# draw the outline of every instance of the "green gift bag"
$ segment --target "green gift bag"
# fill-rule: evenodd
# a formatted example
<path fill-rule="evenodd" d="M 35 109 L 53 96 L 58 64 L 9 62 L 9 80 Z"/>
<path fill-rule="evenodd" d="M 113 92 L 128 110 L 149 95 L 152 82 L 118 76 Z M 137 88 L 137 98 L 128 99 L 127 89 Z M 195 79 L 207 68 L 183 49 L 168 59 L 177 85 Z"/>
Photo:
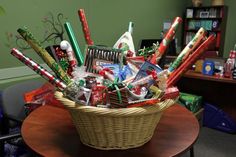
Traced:
<path fill-rule="evenodd" d="M 192 112 L 195 113 L 202 107 L 202 96 L 195 95 L 186 93 L 182 93 L 181 91 L 180 96 L 178 100 L 178 103 L 184 106 Z"/>

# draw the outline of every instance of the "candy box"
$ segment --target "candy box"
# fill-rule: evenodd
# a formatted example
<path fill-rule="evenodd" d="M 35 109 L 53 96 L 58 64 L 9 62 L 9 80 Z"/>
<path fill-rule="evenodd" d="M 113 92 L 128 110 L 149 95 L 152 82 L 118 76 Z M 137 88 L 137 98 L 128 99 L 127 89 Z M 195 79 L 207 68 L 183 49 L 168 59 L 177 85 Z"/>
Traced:
<path fill-rule="evenodd" d="M 108 101 L 110 105 L 111 108 L 113 108 L 126 107 L 128 104 L 128 89 L 123 86 L 122 84 L 117 84 L 119 85 L 115 85 L 112 87 L 108 88 L 108 94 L 107 92 L 109 100 Z"/>

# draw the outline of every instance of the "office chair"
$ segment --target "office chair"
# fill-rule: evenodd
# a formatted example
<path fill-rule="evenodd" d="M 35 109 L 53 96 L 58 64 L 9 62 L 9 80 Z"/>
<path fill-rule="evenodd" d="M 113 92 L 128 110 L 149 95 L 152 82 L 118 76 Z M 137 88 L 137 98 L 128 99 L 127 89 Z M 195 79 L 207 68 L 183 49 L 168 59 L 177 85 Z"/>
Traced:
<path fill-rule="evenodd" d="M 0 128 L 0 156 L 4 156 L 4 145 L 6 142 L 15 145 L 19 146 L 23 148 L 26 146 L 21 138 L 20 129 L 17 130 L 12 133 L 9 131 L 15 128 L 20 128 L 23 121 L 26 117 L 27 116 L 25 110 L 24 105 L 25 107 L 24 97 L 24 93 L 29 92 L 40 87 L 44 84 L 44 81 L 34 80 L 30 80 L 28 81 L 24 81 L 10 86 L 3 90 L 0 96 L 1 96 L 0 107 L 2 111 L 2 114 Z"/>

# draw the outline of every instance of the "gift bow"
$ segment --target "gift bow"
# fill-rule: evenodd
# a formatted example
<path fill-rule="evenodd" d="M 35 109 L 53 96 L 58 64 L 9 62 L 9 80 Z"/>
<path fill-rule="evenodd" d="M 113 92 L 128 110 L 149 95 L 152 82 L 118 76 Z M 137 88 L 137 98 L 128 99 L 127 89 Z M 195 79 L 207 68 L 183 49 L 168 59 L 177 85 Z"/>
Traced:
<path fill-rule="evenodd" d="M 115 89 L 117 92 L 119 103 L 122 103 L 121 93 L 120 93 L 118 85 L 120 83 L 118 82 L 119 78 L 117 77 L 116 77 L 113 82 L 113 83 L 108 84 L 108 88 Z"/>

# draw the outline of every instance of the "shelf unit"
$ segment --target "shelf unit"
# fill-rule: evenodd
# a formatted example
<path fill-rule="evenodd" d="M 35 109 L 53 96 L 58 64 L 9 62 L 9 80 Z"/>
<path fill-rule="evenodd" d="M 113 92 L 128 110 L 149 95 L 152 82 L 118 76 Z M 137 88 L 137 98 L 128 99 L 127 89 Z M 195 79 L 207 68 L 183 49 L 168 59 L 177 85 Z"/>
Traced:
<path fill-rule="evenodd" d="M 207 35 L 214 34 L 216 35 L 216 39 L 214 44 L 210 47 L 209 51 L 217 51 L 218 56 L 221 57 L 223 56 L 224 47 L 225 35 L 226 25 L 227 19 L 228 7 L 226 6 L 204 6 L 202 7 L 187 7 L 185 11 L 184 18 L 183 39 L 182 43 L 183 47 L 184 48 L 193 37 L 200 27 L 202 27 L 207 31 Z"/>
<path fill-rule="evenodd" d="M 203 97 L 203 102 L 209 103 L 221 109 L 231 116 L 236 123 L 236 108 L 235 103 L 236 105 L 236 99 L 234 99 L 233 93 L 236 93 L 236 80 L 232 79 L 233 78 L 228 78 L 213 76 L 204 75 L 200 73 L 197 73 L 191 70 L 188 70 L 181 78 L 177 83 L 176 85 L 181 92 L 193 94 L 198 95 Z"/>

